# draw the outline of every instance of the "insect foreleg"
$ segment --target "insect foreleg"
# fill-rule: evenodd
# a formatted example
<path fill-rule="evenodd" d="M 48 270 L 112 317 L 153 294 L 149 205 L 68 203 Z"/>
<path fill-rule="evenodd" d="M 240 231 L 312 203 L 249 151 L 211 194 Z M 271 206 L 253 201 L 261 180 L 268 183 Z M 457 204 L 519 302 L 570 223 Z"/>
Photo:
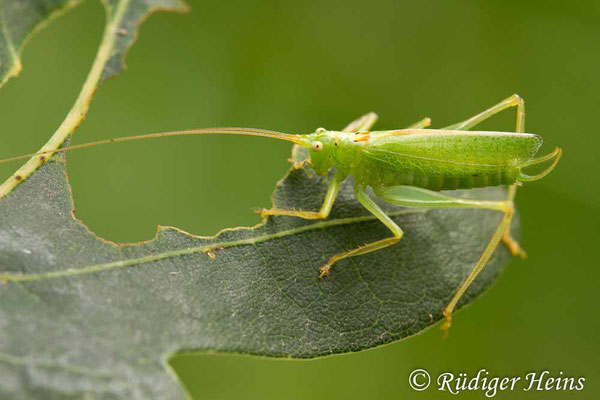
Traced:
<path fill-rule="evenodd" d="M 474 267 L 446 307 L 443 312 L 445 319 L 442 329 L 446 334 L 451 324 L 451 316 L 459 300 L 487 263 L 498 245 L 509 228 L 514 212 L 514 206 L 512 200 L 515 191 L 509 193 L 509 198 L 504 201 L 488 201 L 457 198 L 420 188 L 408 186 L 397 186 L 386 188 L 376 191 L 376 194 L 386 201 L 398 205 L 410 207 L 443 208 L 478 208 L 502 211 L 504 215 L 487 246 Z"/>
<path fill-rule="evenodd" d="M 365 191 L 365 187 L 360 186 L 356 186 L 355 191 L 358 201 L 392 231 L 393 237 L 380 240 L 361 246 L 355 249 L 337 254 L 331 257 L 327 263 L 319 269 L 319 278 L 322 278 L 328 274 L 330 269 L 334 263 L 342 259 L 375 251 L 392 245 L 396 243 L 401 239 L 403 232 L 401 228 L 369 197 Z"/>
<path fill-rule="evenodd" d="M 282 215 L 299 217 L 305 219 L 322 219 L 327 218 L 330 213 L 334 202 L 339 190 L 342 178 L 336 175 L 331 180 L 323 203 L 319 211 L 307 211 L 275 208 L 267 209 L 263 209 L 260 211 L 261 217 L 272 215 Z"/>

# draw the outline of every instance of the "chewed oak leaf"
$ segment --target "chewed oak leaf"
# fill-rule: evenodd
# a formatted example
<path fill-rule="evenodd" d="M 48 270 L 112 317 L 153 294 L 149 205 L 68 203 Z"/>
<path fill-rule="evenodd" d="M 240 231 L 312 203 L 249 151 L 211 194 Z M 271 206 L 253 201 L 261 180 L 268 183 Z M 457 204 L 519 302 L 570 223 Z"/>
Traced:
<path fill-rule="evenodd" d="M 161 227 L 153 240 L 125 246 L 100 239 L 72 215 L 73 204 L 63 156 L 55 156 L 0 201 L 0 294 L 0 398 L 81 398 L 87 395 L 97 399 L 179 399 L 185 394 L 169 372 L 166 359 L 175 352 L 192 351 L 234 352 L 276 357 L 309 358 L 370 348 L 409 337 L 437 323 L 442 317 L 441 311 L 474 264 L 500 219 L 500 214 L 487 210 L 420 210 L 381 205 L 405 231 L 405 237 L 395 245 L 377 252 L 342 260 L 325 279 L 317 279 L 318 269 L 332 254 L 390 234 L 385 227 L 355 201 L 352 182 L 345 182 L 328 220 L 309 221 L 291 217 L 270 217 L 255 227 L 224 230 L 214 237 L 198 237 L 174 228 Z M 322 202 L 326 187 L 321 177 L 306 169 L 292 170 L 279 182 L 273 195 L 275 206 L 314 209 Z M 469 303 L 491 285 L 512 256 L 502 245 L 459 304 Z M 506 194 L 500 187 L 474 191 L 477 198 L 502 198 Z M 513 228 L 516 235 L 520 225 L 516 219 Z"/>
<path fill-rule="evenodd" d="M 20 72 L 22 68 L 20 56 L 23 47 L 28 38 L 36 31 L 40 29 L 53 18 L 72 7 L 80 2 L 80 0 L 56 0 L 51 2 L 39 0 L 28 0 L 22 1 L 0 0 L 0 86 L 2 86 L 6 81 Z"/>
<path fill-rule="evenodd" d="M 73 106 L 63 121 L 44 146 L 40 148 L 39 152 L 53 151 L 64 145 L 87 115 L 92 97 L 102 82 L 124 69 L 124 58 L 127 50 L 135 41 L 140 23 L 151 13 L 158 10 L 186 11 L 188 6 L 181 0 L 102 0 L 106 14 L 106 23 L 100 44 L 90 71 Z M 59 0 L 24 0 L 14 1 L 0 0 L 0 85 L 10 77 L 16 75 L 20 69 L 20 51 L 30 33 L 41 26 L 53 17 L 78 2 Z M 0 185 L 0 200 L 30 176 L 48 157 L 35 155 L 19 168 L 16 172 Z"/>
<path fill-rule="evenodd" d="M 11 77 L 16 76 L 22 70 L 21 59 L 22 49 L 29 38 L 53 19 L 80 3 L 82 0 L 18 0 L 0 0 L 0 87 Z M 188 7 L 180 0 L 162 0 L 158 1 L 146 0 L 102 0 L 107 10 L 109 20 L 118 19 L 122 21 L 116 31 L 114 43 L 111 47 L 112 55 L 109 63 L 107 63 L 102 73 L 103 80 L 119 72 L 123 67 L 123 54 L 135 39 L 140 21 L 149 13 L 158 9 L 163 9 L 183 11 Z"/>

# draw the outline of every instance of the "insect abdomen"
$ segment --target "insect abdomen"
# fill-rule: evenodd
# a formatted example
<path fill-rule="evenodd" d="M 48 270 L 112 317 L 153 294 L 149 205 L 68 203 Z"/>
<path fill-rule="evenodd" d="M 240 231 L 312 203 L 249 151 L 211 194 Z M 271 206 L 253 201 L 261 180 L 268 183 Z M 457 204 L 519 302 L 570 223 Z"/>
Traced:
<path fill-rule="evenodd" d="M 532 157 L 541 144 L 541 139 L 538 135 L 485 132 L 441 132 L 431 133 L 424 130 L 396 136 L 386 136 L 371 141 L 363 146 L 360 153 L 361 164 L 365 168 L 355 174 L 364 176 L 365 182 L 372 182 L 379 186 L 409 185 L 434 190 L 466 189 L 515 183 L 519 173 L 519 166 Z"/>
<path fill-rule="evenodd" d="M 422 168 L 416 169 L 407 169 L 400 171 L 385 168 L 381 169 L 378 168 L 367 180 L 381 186 L 407 185 L 419 187 L 437 191 L 442 190 L 467 189 L 490 186 L 513 184 L 516 180 L 518 173 L 518 168 L 495 168 L 486 170 L 482 169 L 478 171 L 466 171 L 462 173 L 445 174 L 441 173 L 426 173 Z"/>

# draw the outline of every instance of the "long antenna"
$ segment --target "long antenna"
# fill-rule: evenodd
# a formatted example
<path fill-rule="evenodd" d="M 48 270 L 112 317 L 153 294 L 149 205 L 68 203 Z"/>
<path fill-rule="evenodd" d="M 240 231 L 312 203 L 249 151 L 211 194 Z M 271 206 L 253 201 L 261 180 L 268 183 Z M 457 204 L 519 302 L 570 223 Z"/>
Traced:
<path fill-rule="evenodd" d="M 100 145 L 146 139 L 174 136 L 213 134 L 224 134 L 243 135 L 267 137 L 277 139 L 284 140 L 299 144 L 302 144 L 302 139 L 299 135 L 295 135 L 274 131 L 251 128 L 226 127 L 220 128 L 212 128 L 194 129 L 179 131 L 173 131 L 156 133 L 116 138 L 87 143 L 36 153 L 32 153 L 0 160 L 0 163 L 4 163 L 29 158 L 35 156 L 53 155 L 51 154 Z"/>

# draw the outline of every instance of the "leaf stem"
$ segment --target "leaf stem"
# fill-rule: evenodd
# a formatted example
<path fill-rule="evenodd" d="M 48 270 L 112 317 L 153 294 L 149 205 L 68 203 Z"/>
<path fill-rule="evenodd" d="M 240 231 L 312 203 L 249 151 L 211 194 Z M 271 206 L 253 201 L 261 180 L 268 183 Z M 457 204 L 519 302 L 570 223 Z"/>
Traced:
<path fill-rule="evenodd" d="M 112 51 L 118 35 L 118 27 L 122 22 L 129 0 L 122 0 L 111 17 L 108 7 L 106 22 L 102 40 L 91 69 L 76 101 L 64 120 L 48 141 L 38 152 L 46 152 L 58 149 L 70 136 L 82 122 L 88 113 L 90 102 L 102 77 L 105 66 L 112 55 Z M 0 200 L 6 195 L 51 157 L 45 156 L 33 156 L 0 186 Z"/>

